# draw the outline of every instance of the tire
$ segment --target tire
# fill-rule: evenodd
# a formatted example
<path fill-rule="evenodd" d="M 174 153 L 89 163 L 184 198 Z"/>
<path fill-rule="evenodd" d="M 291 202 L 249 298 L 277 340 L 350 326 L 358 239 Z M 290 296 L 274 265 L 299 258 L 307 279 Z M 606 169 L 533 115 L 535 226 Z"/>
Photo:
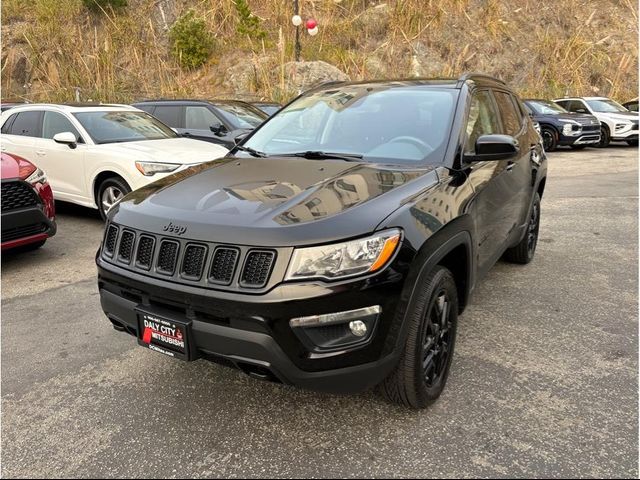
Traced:
<path fill-rule="evenodd" d="M 101 216 L 103 220 L 106 220 L 108 211 L 112 207 L 132 190 L 121 177 L 113 176 L 106 179 L 101 183 L 97 190 L 96 201 Z"/>
<path fill-rule="evenodd" d="M 570 145 L 570 148 L 574 150 L 582 150 L 586 148 L 586 145 Z"/>
<path fill-rule="evenodd" d="M 543 147 L 546 152 L 550 152 L 554 151 L 557 147 L 557 137 L 556 133 L 553 128 L 547 127 L 543 127 L 541 130 L 541 135 L 543 142 Z"/>
<path fill-rule="evenodd" d="M 636 147 L 638 146 L 638 140 L 629 140 L 626 142 L 629 146 Z"/>
<path fill-rule="evenodd" d="M 610 145 L 610 133 L 608 127 L 602 124 L 601 129 L 601 137 L 600 141 L 596 146 L 600 148 L 604 148 Z"/>
<path fill-rule="evenodd" d="M 409 305 L 407 315 L 409 330 L 399 362 L 393 371 L 379 386 L 382 395 L 391 402 L 415 409 L 424 408 L 436 401 L 445 387 L 454 353 L 458 311 L 458 297 L 454 278 L 449 270 L 438 265 L 424 279 L 420 280 L 415 293 Z M 443 331 L 441 321 L 447 326 Z M 426 370 L 423 364 L 429 360 Z"/>
<path fill-rule="evenodd" d="M 540 196 L 536 191 L 529 216 L 529 220 L 526 234 L 520 242 L 515 246 L 507 250 L 504 255 L 504 259 L 512 263 L 527 264 L 532 261 L 534 257 L 538 239 L 540 215 Z"/>

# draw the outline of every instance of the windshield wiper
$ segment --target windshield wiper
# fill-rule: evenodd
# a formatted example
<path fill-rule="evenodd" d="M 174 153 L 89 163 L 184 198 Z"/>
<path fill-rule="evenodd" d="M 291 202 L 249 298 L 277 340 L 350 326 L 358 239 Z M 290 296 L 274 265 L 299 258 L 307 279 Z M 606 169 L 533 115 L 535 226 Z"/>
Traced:
<path fill-rule="evenodd" d="M 319 159 L 317 160 L 326 159 L 338 159 L 348 161 L 363 161 L 363 155 L 359 154 L 344 153 L 340 153 L 317 151 L 313 151 L 309 150 L 304 152 L 290 153 L 279 155 L 277 156 L 285 156 L 283 157 L 291 156 L 300 157 L 308 159 Z"/>
<path fill-rule="evenodd" d="M 264 153 L 254 149 L 250 147 L 246 147 L 241 145 L 236 145 L 235 148 L 246 152 L 255 157 L 264 158 L 268 155 Z"/>

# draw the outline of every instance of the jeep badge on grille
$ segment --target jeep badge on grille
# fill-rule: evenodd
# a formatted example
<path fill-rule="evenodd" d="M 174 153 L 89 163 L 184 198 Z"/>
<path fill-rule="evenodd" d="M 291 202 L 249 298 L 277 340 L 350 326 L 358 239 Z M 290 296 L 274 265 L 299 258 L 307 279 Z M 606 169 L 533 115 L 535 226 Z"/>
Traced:
<path fill-rule="evenodd" d="M 186 232 L 187 228 L 187 227 L 183 226 L 175 225 L 171 222 L 170 223 L 164 226 L 163 227 L 163 231 L 171 233 L 174 233 L 178 235 L 182 235 Z"/>

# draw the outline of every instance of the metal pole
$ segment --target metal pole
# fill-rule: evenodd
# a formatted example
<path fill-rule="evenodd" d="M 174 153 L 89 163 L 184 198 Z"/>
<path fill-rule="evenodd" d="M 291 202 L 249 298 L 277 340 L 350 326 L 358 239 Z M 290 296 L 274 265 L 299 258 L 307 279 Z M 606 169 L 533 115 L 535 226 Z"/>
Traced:
<path fill-rule="evenodd" d="M 301 48 L 300 39 L 300 30 L 299 26 L 296 26 L 295 49 L 295 61 L 298 62 L 300 61 Z M 299 0 L 294 0 L 294 15 L 299 15 Z"/>

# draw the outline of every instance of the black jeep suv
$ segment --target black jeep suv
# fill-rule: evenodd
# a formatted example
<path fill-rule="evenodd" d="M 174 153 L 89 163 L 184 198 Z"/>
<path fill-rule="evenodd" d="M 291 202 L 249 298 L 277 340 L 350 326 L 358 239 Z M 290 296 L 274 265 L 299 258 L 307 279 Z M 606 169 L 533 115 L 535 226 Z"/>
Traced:
<path fill-rule="evenodd" d="M 523 103 L 533 119 L 539 123 L 545 151 L 549 152 L 554 150 L 559 146 L 569 146 L 573 149 L 579 150 L 589 146 L 596 146 L 600 141 L 600 132 L 601 126 L 599 121 L 594 115 L 569 112 L 553 101 L 537 99 L 525 99 Z"/>
<path fill-rule="evenodd" d="M 435 400 L 444 388 L 453 356 L 458 316 L 464 309 L 474 287 L 500 257 L 522 264 L 532 261 L 537 243 L 541 199 L 546 179 L 546 158 L 539 137 L 517 96 L 502 82 L 485 76 L 468 74 L 459 79 L 418 80 L 331 84 L 306 92 L 265 122 L 224 158 L 184 170 L 131 193 L 110 211 L 104 239 L 96 258 L 102 307 L 115 328 L 137 337 L 139 345 L 184 361 L 204 358 L 234 366 L 255 377 L 325 391 L 354 392 L 379 384 L 386 397 L 412 407 L 423 407 Z"/>

